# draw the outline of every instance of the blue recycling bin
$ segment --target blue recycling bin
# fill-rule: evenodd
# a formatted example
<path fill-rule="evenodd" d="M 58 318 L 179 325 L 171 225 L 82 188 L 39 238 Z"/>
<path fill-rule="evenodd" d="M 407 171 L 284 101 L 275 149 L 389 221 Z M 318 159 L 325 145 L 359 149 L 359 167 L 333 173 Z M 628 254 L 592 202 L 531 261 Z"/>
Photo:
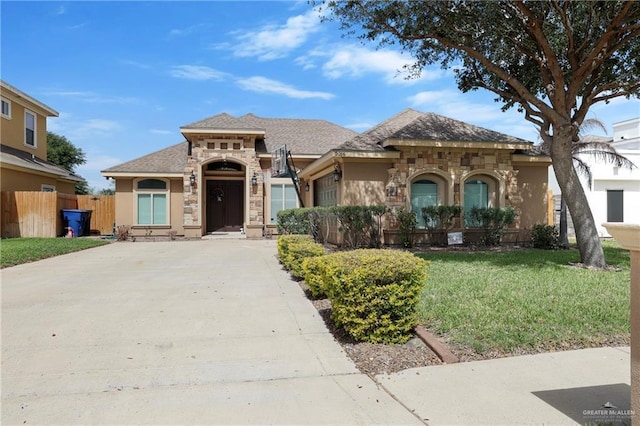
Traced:
<path fill-rule="evenodd" d="M 72 228 L 75 237 L 86 236 L 90 235 L 90 226 L 91 216 L 92 210 L 76 209 L 63 209 L 62 214 L 63 220 L 65 224 L 65 228 Z"/>

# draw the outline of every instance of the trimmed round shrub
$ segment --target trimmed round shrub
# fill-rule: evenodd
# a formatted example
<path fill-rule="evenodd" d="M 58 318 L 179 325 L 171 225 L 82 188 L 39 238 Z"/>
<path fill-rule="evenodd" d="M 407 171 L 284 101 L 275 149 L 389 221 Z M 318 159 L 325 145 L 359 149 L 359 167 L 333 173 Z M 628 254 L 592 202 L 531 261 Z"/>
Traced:
<path fill-rule="evenodd" d="M 289 242 L 286 264 L 288 265 L 292 275 L 296 279 L 300 279 L 304 278 L 303 261 L 307 258 L 325 255 L 325 250 L 323 245 L 316 243 L 311 240 L 300 240 L 300 241 Z"/>
<path fill-rule="evenodd" d="M 289 246 L 293 243 L 301 241 L 313 241 L 311 235 L 282 235 L 278 237 L 277 244 L 277 249 L 280 262 L 288 271 L 291 267 L 288 262 L 289 260 Z"/>
<path fill-rule="evenodd" d="M 416 321 L 416 307 L 427 276 L 427 262 L 407 252 L 381 249 L 360 249 L 352 251 L 330 254 L 322 257 L 319 261 L 325 264 L 319 267 L 322 280 L 320 287 L 325 291 L 332 303 L 332 318 L 335 323 L 349 333 L 355 340 L 374 343 L 403 343 L 411 338 Z"/>
<path fill-rule="evenodd" d="M 303 260 L 302 265 L 304 273 L 304 282 L 309 288 L 312 297 L 317 299 L 326 297 L 326 293 L 324 289 L 324 277 L 325 275 L 323 271 L 325 263 L 323 258 L 325 256 L 318 256 L 314 257 L 308 257 Z"/>

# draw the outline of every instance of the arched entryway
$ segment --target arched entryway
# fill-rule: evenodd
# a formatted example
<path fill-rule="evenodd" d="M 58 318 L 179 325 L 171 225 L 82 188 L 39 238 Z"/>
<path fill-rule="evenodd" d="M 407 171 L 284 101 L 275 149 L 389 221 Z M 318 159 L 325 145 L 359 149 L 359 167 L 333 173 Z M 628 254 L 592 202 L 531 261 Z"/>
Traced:
<path fill-rule="evenodd" d="M 227 160 L 210 162 L 204 166 L 204 174 L 206 182 L 205 205 L 206 232 L 237 232 L 242 229 L 244 222 L 244 209 L 245 167 L 241 164 Z"/>

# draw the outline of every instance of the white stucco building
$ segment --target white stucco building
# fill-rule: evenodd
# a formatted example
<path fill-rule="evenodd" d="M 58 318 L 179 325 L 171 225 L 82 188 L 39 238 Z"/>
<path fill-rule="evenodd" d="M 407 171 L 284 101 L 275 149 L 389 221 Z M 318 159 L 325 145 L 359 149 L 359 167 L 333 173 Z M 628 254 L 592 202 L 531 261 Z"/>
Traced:
<path fill-rule="evenodd" d="M 605 237 L 610 236 L 602 224 L 608 222 L 640 223 L 640 117 L 613 123 L 613 139 L 610 144 L 615 147 L 616 151 L 634 163 L 637 167 L 632 170 L 625 168 L 618 168 L 611 164 L 596 160 L 587 156 L 582 156 L 583 160 L 589 163 L 592 171 L 592 184 L 590 189 L 585 178 L 581 178 L 600 236 Z"/>

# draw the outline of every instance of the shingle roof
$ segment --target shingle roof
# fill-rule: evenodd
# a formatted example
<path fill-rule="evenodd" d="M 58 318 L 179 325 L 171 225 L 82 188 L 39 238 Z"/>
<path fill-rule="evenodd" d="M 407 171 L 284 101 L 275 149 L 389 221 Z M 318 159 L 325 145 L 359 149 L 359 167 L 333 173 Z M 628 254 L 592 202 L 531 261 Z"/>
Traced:
<path fill-rule="evenodd" d="M 506 143 L 524 143 L 531 144 L 531 142 L 477 126 L 432 113 L 424 113 L 411 109 L 407 109 L 402 112 L 386 120 L 367 131 L 353 138 L 341 145 L 339 149 L 363 151 L 384 151 L 382 144 L 385 140 L 394 139 L 423 140 L 446 142 L 483 142 Z"/>
<path fill-rule="evenodd" d="M 236 117 L 223 113 L 180 127 L 184 129 L 235 130 L 240 131 L 245 130 L 261 130 L 265 132 L 264 148 L 259 144 L 256 149 L 265 152 L 271 152 L 285 144 L 293 155 L 299 154 L 321 155 L 335 148 L 358 133 L 324 120 L 308 119 L 271 118 L 258 117 L 252 114 L 247 114 L 240 117 Z"/>
<path fill-rule="evenodd" d="M 82 177 L 48 161 L 35 156 L 28 152 L 5 145 L 0 145 L 0 158 L 2 163 L 13 164 L 13 165 L 23 167 L 31 170 L 48 173 L 70 181 L 80 182 L 84 180 Z"/>
<path fill-rule="evenodd" d="M 101 171 L 104 173 L 115 172 L 124 173 L 128 172 L 143 173 L 183 173 L 187 164 L 187 158 L 188 142 L 185 141 L 180 143 L 160 150 L 155 152 Z"/>

